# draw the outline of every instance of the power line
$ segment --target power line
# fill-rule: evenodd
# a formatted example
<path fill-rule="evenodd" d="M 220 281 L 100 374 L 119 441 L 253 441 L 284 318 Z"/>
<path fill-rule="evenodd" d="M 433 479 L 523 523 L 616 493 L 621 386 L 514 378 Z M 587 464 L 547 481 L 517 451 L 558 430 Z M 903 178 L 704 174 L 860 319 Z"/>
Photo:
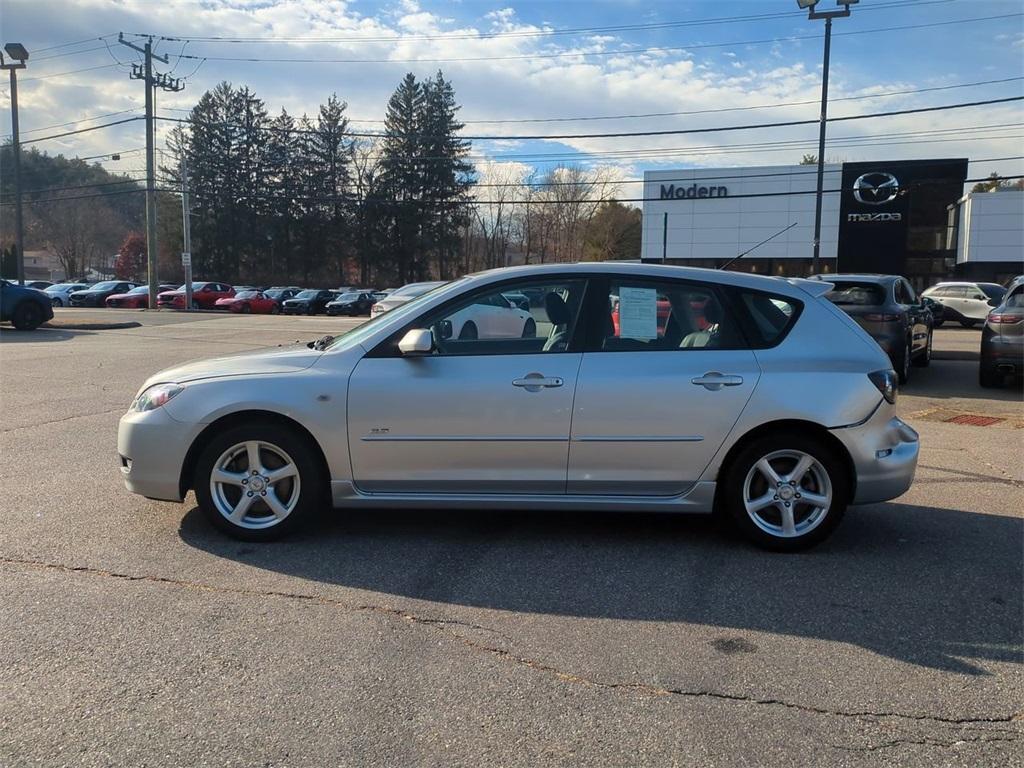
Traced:
<path fill-rule="evenodd" d="M 244 199 L 283 202 L 317 202 L 322 203 L 345 202 L 352 198 L 344 196 L 312 195 L 276 195 L 242 194 L 232 196 L 236 199 Z M 659 197 L 636 197 L 628 198 L 613 197 L 596 199 L 586 198 L 563 200 L 517 200 L 515 204 L 568 204 L 618 202 L 657 202 L 663 200 Z M 479 201 L 469 200 L 461 202 L 423 200 L 417 201 L 404 201 L 387 198 L 371 198 L 363 198 L 368 202 L 415 206 L 429 204 L 453 206 L 458 205 L 475 205 Z M 746 193 L 729 195 L 728 199 L 735 199 L 816 195 L 817 189 L 773 192 Z M 908 188 L 945 185 L 951 182 L 935 180 L 914 181 L 902 186 Z M 203 197 L 220 199 L 217 195 L 205 192 L 199 192 L 193 189 L 189 195 L 199 198 Z M 964 179 L 963 184 L 991 181 L 990 177 Z M 843 189 L 823 189 L 823 194 L 843 193 Z M 999 178 L 1005 180 L 1024 178 L 1024 175 L 1006 175 Z M 613 186 L 615 182 L 610 182 L 607 186 Z"/>
<path fill-rule="evenodd" d="M 77 120 L 72 120 L 64 123 L 47 125 L 38 128 L 19 131 L 22 133 L 33 133 L 45 130 L 62 127 L 104 118 L 136 112 L 140 107 L 134 107 L 132 108 L 94 116 L 81 118 Z M 3 134 L 5 138 L 12 134 Z"/>
<path fill-rule="evenodd" d="M 682 111 L 592 116 L 538 118 L 506 119 L 463 119 L 463 124 L 512 124 L 599 121 L 611 120 L 656 118 L 770 109 L 785 107 L 819 104 L 819 99 L 747 106 Z M 844 101 L 856 101 L 902 95 L 906 95 L 1006 83 L 1024 80 L 1022 76 L 914 89 L 910 89 L 844 97 L 830 97 L 830 103 Z M 354 123 L 380 123 L 385 122 L 383 118 L 357 118 L 347 117 L 348 121 Z M 168 110 L 192 113 L 192 108 L 164 107 Z"/>
<path fill-rule="evenodd" d="M 550 59 L 570 57 L 593 57 L 627 56 L 644 53 L 659 53 L 741 46 L 820 39 L 819 35 L 795 35 L 753 40 L 693 44 L 680 46 L 657 46 L 627 49 L 592 51 L 570 51 L 502 56 L 456 57 L 399 59 L 278 58 L 183 55 L 184 58 L 205 58 L 211 61 L 247 62 L 265 64 L 269 63 L 336 64 L 423 64 Z M 990 16 L 841 32 L 833 33 L 833 36 L 848 36 L 937 27 L 1022 17 L 1024 13 L 1010 13 Z"/>
<path fill-rule="evenodd" d="M 43 75 L 24 78 L 19 78 L 20 83 L 66 76 L 68 75 L 117 67 L 119 65 L 115 63 L 107 64 L 54 73 Z"/>
<path fill-rule="evenodd" d="M 132 117 L 116 121 L 95 126 L 78 129 L 22 141 L 21 144 L 33 143 L 55 139 L 103 129 L 136 121 L 143 119 L 142 117 Z"/>
<path fill-rule="evenodd" d="M 452 33 L 448 34 L 428 35 L 361 37 L 291 37 L 287 36 L 271 37 L 217 36 L 158 36 L 158 39 L 173 42 L 188 40 L 195 42 L 239 43 L 323 43 L 405 42 L 471 40 L 485 40 L 591 34 L 607 32 L 627 32 L 668 29 L 692 26 L 767 20 L 779 18 L 803 18 L 802 12 L 779 12 L 767 14 L 750 14 L 739 16 L 634 24 L 554 29 L 520 30 L 503 32 Z M 924 0 L 920 2 L 898 2 L 880 3 L 864 7 L 859 11 L 867 11 L 905 7 L 918 7 L 928 5 L 948 4 L 955 0 Z M 148 33 L 125 33 L 145 37 Z"/>
<path fill-rule="evenodd" d="M 632 131 L 582 134 L 486 135 L 458 135 L 459 139 L 470 141 L 484 141 L 539 140 L 550 141 L 568 139 L 620 138 L 700 134 L 759 129 L 791 127 L 818 124 L 817 119 L 806 119 L 752 124 L 650 131 Z M 1024 95 L 936 106 L 828 118 L 828 122 L 839 122 L 916 114 L 1012 102 L 1024 100 Z M 176 118 L 164 116 L 155 116 L 159 120 L 196 125 L 203 127 L 239 127 L 233 124 L 222 122 L 202 122 L 189 118 Z M 318 133 L 315 129 L 279 129 L 273 126 L 263 126 L 262 131 L 314 135 Z M 346 136 L 368 138 L 381 138 L 386 133 L 350 131 Z M 399 134 L 404 137 L 443 138 L 424 134 Z"/>
<path fill-rule="evenodd" d="M 91 37 L 79 40 L 62 43 L 42 48 L 35 49 L 35 53 L 41 53 L 53 50 L 56 50 L 77 45 L 104 39 L 115 35 L 117 33 L 113 32 L 97 37 Z"/>

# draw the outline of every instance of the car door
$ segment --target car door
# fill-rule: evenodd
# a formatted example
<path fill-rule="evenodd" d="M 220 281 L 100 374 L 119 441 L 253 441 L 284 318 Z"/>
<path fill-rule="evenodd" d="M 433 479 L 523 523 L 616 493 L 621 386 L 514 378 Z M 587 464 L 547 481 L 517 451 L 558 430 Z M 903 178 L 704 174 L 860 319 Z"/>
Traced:
<path fill-rule="evenodd" d="M 989 302 L 988 296 L 977 286 L 972 285 L 966 288 L 966 301 L 964 315 L 969 318 L 975 320 L 984 320 L 992 308 Z"/>
<path fill-rule="evenodd" d="M 467 307 L 498 292 L 498 287 L 486 287 L 459 297 L 413 321 L 358 362 L 350 378 L 348 397 L 348 435 L 354 482 L 364 492 L 393 492 L 431 494 L 564 494 L 573 396 L 582 355 L 572 346 L 587 281 L 576 278 L 548 278 L 515 284 L 532 285 L 554 295 L 547 306 L 535 309 L 537 326 L 545 331 L 535 337 L 507 336 L 465 340 L 452 333 L 453 317 Z M 398 353 L 397 342 L 407 329 L 430 328 L 435 340 L 433 353 L 412 358 Z"/>
<path fill-rule="evenodd" d="M 735 424 L 758 382 L 760 370 L 720 292 L 715 287 L 683 281 L 624 278 L 607 280 L 597 323 L 604 325 L 589 342 L 582 360 L 573 411 L 567 490 L 569 494 L 651 496 L 679 495 L 696 482 Z M 783 324 L 790 322 L 774 304 L 768 307 Z M 618 308 L 617 328 L 610 314 Z"/>

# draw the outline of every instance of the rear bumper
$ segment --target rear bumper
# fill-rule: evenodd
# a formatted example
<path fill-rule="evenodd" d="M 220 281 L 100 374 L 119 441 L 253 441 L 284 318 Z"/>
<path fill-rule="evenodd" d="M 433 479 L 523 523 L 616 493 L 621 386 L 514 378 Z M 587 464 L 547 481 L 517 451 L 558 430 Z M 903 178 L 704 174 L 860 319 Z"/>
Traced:
<path fill-rule="evenodd" d="M 907 491 L 912 484 L 916 470 L 920 446 L 918 433 L 894 414 L 895 408 L 884 402 L 867 421 L 860 425 L 833 429 L 832 433 L 846 448 L 852 460 L 856 476 L 856 483 L 853 504 L 865 504 L 885 501 L 898 497 Z"/>

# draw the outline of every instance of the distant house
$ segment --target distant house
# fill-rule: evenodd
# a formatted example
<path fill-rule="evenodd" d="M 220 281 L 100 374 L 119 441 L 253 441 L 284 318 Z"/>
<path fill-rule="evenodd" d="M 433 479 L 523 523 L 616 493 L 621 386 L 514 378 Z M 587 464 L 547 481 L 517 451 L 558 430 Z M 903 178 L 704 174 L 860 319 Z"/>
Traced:
<path fill-rule="evenodd" d="M 64 271 L 56 255 L 46 250 L 38 250 L 30 251 L 26 250 L 24 260 L 26 280 L 46 280 L 57 282 L 65 279 Z"/>

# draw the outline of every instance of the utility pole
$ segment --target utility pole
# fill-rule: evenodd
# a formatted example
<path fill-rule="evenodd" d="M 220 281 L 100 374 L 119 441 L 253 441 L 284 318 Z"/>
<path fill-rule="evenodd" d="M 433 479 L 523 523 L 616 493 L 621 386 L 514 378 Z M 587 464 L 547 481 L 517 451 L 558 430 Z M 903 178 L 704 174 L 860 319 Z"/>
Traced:
<path fill-rule="evenodd" d="M 159 280 L 156 224 L 157 216 L 155 189 L 154 106 L 154 94 L 157 86 L 166 91 L 180 91 L 185 87 L 180 79 L 170 78 L 165 74 L 153 74 L 153 58 L 165 64 L 169 62 L 168 57 L 155 54 L 152 50 L 152 37 L 148 37 L 143 47 L 124 39 L 123 33 L 119 33 L 118 42 L 144 55 L 144 62 L 140 64 L 133 64 L 130 79 L 144 80 L 145 86 L 146 156 L 146 229 L 149 299 L 149 308 L 156 308 Z"/>
<path fill-rule="evenodd" d="M 5 50 L 11 58 L 11 62 L 6 62 L 0 53 L 0 69 L 9 70 L 12 117 L 12 146 L 14 173 L 15 211 L 15 240 L 17 277 L 19 285 L 24 285 L 24 240 L 21 183 L 19 115 L 18 110 L 17 77 L 16 70 L 25 68 L 25 61 L 30 57 L 24 46 L 19 43 L 10 43 L 5 46 Z"/>
<path fill-rule="evenodd" d="M 820 11 L 815 8 L 820 0 L 795 0 L 801 10 L 807 10 L 807 19 L 825 19 L 825 56 L 821 68 L 821 111 L 818 116 L 818 193 L 814 203 L 814 249 L 811 255 L 811 274 L 816 276 L 821 270 L 821 205 L 825 192 L 825 128 L 828 124 L 828 61 L 832 46 L 832 19 L 842 18 L 850 15 L 850 6 L 858 4 L 861 0 L 835 0 L 840 9 L 832 11 Z"/>
<path fill-rule="evenodd" d="M 190 227 L 190 211 L 187 160 L 182 150 L 180 166 L 182 195 L 183 233 L 183 242 L 182 263 L 184 268 L 185 294 L 185 305 L 186 311 L 191 311 L 193 299 L 192 290 L 192 273 Z"/>

